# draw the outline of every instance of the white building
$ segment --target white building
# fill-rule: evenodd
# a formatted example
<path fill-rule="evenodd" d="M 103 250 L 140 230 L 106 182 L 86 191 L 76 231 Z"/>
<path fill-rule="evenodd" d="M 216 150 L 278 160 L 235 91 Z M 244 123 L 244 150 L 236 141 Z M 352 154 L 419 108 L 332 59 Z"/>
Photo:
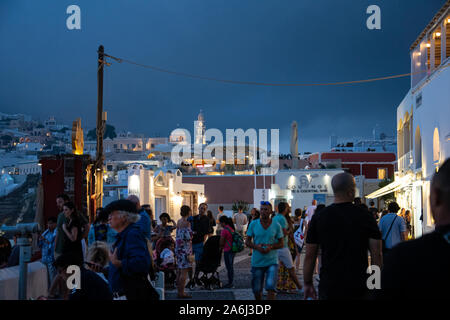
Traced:
<path fill-rule="evenodd" d="M 320 204 L 330 205 L 335 200 L 331 186 L 331 179 L 337 174 L 344 172 L 343 170 L 337 169 L 303 170 L 299 170 L 279 170 L 275 177 L 275 181 L 271 186 L 269 193 L 269 201 L 276 206 L 280 201 L 288 202 L 293 209 L 299 208 L 302 209 L 306 206 L 310 206 L 314 198 Z"/>
<path fill-rule="evenodd" d="M 395 191 L 396 197 L 400 206 L 412 212 L 412 222 L 415 238 L 434 229 L 434 222 L 432 218 L 429 204 L 430 186 L 430 180 L 437 169 L 450 155 L 450 0 L 449 0 L 435 16 L 411 47 L 411 88 L 397 109 L 398 170 L 393 183 L 369 195 L 373 198 Z"/>
<path fill-rule="evenodd" d="M 142 165 L 133 165 L 128 168 L 128 195 L 134 194 L 138 196 L 141 204 L 149 204 L 153 210 L 155 219 L 159 220 L 160 213 L 167 212 L 176 222 L 180 217 L 180 209 L 182 205 L 189 205 L 194 213 L 199 204 L 206 201 L 204 188 L 203 184 L 182 183 L 182 172 L 177 169 L 159 169 L 155 171 L 147 169 Z"/>

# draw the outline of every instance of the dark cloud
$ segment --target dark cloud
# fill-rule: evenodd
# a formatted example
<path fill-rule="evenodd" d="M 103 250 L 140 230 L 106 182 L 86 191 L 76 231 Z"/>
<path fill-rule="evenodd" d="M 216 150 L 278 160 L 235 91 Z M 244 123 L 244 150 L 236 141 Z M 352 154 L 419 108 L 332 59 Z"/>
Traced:
<path fill-rule="evenodd" d="M 208 1 L 204 0 L 96 1 L 2 0 L 0 7 L 0 38 L 2 42 L 0 57 L 0 111 L 27 113 L 42 119 L 51 114 L 68 123 L 81 115 L 84 127 L 94 127 L 96 112 L 96 49 L 102 43 L 110 54 L 177 71 L 233 80 L 272 82 L 323 82 L 361 79 L 410 72 L 409 47 L 445 0 L 378 0 L 374 1 L 334 0 L 296 0 L 270 1 L 250 0 Z M 115 62 L 105 73 L 105 108 L 108 112 L 108 121 L 116 127 L 149 134 L 167 134 L 178 125 L 191 129 L 199 108 L 204 110 L 208 127 L 224 128 L 281 128 L 281 146 L 288 146 L 290 122 L 295 119 L 299 124 L 302 151 L 316 151 L 328 147 L 328 136 L 333 132 L 340 136 L 370 136 L 372 129 L 378 122 L 386 133 L 394 133 L 396 108 L 409 88 L 409 78 L 344 87 L 260 87 L 219 83 L 183 78 Z M 382 30 L 370 31 L 365 27 L 366 9 L 371 4 L 380 5 L 382 12 Z M 82 12 L 82 31 L 66 30 L 66 7 L 72 4 L 80 5 Z"/>

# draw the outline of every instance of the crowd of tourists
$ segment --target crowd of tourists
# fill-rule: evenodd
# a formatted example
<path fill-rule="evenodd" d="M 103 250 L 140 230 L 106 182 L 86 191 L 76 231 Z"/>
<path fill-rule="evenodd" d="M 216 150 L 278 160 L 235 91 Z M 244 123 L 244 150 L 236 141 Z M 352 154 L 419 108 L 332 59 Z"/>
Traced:
<path fill-rule="evenodd" d="M 450 160 L 447 160 L 433 177 L 430 192 L 431 213 L 435 223 L 435 231 L 411 241 L 411 218 L 408 210 L 401 210 L 397 202 L 390 202 L 385 210 L 379 211 L 371 201 L 369 208 L 355 197 L 356 186 L 354 177 L 348 173 L 341 173 L 334 176 L 331 182 L 335 202 L 328 206 L 313 201 L 309 207 L 295 209 L 293 216 L 288 202 L 279 202 L 275 209 L 270 202 L 263 201 L 247 215 L 241 205 L 233 216 L 228 216 L 221 205 L 215 218 L 206 203 L 200 203 L 196 215 L 189 206 L 183 205 L 180 210 L 180 219 L 174 222 L 168 213 L 160 214 L 158 224 L 149 205 L 141 205 L 138 197 L 131 195 L 125 200 L 114 201 L 104 208 L 98 208 L 92 224 L 86 215 L 78 211 L 66 194 L 57 195 L 56 204 L 60 214 L 47 220 L 47 228 L 39 237 L 42 259 L 48 271 L 49 295 L 40 299 L 123 300 L 158 300 L 159 296 L 152 283 L 158 270 L 165 273 L 167 286 L 174 285 L 180 299 L 192 298 L 185 290 L 214 285 L 230 289 L 234 288 L 234 257 L 246 247 L 251 258 L 251 286 L 255 299 L 275 299 L 277 293 L 303 293 L 305 299 L 390 299 L 399 296 L 417 298 L 426 292 L 428 298 L 449 297 L 450 271 Z M 0 268 L 19 264 L 19 245 L 7 248 L 10 242 L 0 238 L 1 257 Z M 81 288 L 69 289 L 67 267 L 78 265 L 81 272 Z M 376 265 L 381 270 L 380 285 L 373 291 L 368 284 L 369 273 Z M 227 272 L 227 283 L 222 286 L 217 272 L 222 260 Z M 298 280 L 297 273 L 303 262 L 303 284 Z M 427 279 L 413 280 L 419 275 L 430 275 Z M 318 283 L 318 293 L 313 279 L 315 272 Z M 304 261 L 299 258 L 304 249 Z"/>

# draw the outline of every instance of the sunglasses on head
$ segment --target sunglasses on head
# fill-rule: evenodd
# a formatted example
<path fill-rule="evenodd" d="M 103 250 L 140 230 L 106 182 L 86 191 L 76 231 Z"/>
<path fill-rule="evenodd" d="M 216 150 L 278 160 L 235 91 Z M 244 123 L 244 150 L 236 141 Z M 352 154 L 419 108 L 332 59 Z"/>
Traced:
<path fill-rule="evenodd" d="M 261 200 L 260 205 L 271 205 L 271 203 L 267 201 L 262 201 Z"/>

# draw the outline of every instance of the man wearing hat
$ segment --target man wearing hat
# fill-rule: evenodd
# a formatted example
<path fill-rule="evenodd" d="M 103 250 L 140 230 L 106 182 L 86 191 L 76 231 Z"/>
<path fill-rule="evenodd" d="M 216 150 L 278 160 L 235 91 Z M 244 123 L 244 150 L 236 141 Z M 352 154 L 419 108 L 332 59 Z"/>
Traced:
<path fill-rule="evenodd" d="M 151 260 L 145 237 L 142 232 L 140 227 L 136 224 L 140 217 L 137 212 L 135 203 L 128 200 L 118 200 L 109 204 L 105 209 L 109 214 L 109 222 L 112 228 L 118 232 L 110 254 L 109 273 L 109 281 L 115 299 L 139 300 L 155 298 L 156 292 L 149 282 L 147 277 L 151 266 Z"/>

